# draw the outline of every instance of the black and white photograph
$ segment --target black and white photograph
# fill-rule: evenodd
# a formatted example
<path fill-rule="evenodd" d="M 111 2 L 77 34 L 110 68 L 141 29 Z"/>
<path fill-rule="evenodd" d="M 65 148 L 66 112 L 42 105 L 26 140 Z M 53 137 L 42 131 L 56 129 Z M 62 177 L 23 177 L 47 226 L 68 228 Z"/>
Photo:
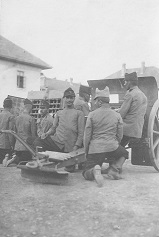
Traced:
<path fill-rule="evenodd" d="M 0 237 L 154 237 L 159 237 L 159 82 L 159 0 L 0 0 Z"/>

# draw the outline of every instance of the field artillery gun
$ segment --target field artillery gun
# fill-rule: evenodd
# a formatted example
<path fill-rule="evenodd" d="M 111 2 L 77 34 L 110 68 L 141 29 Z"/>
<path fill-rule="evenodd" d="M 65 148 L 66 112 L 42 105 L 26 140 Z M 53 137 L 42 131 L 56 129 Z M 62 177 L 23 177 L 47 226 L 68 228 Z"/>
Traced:
<path fill-rule="evenodd" d="M 69 153 L 53 152 L 54 151 L 38 152 L 38 146 L 36 150 L 35 150 L 29 145 L 13 131 L 11 130 L 1 130 L 0 133 L 4 133 L 13 135 L 17 140 L 19 140 L 32 155 L 32 161 L 28 162 L 23 161 L 18 164 L 17 168 L 21 168 L 21 176 L 35 182 L 54 184 L 58 184 L 62 185 L 67 183 L 68 179 L 69 172 L 66 171 L 62 168 L 69 166 L 83 163 L 85 160 L 84 148 L 79 149 L 75 151 L 73 151 Z"/>

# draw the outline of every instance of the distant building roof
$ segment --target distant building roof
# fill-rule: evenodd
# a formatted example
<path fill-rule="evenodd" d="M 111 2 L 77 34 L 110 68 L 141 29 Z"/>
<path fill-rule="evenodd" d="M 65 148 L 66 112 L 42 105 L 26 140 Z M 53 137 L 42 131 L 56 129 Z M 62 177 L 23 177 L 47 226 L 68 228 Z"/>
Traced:
<path fill-rule="evenodd" d="M 41 83 L 43 79 L 43 86 L 41 86 L 41 90 L 42 89 L 44 88 L 42 87 L 47 88 L 50 90 L 55 90 L 64 92 L 67 88 L 71 87 L 74 91 L 76 93 L 80 92 L 79 91 L 80 84 L 78 83 L 73 83 L 73 81 L 67 81 L 69 80 L 62 81 L 64 80 L 58 80 L 55 78 L 48 78 L 44 76 L 42 77 L 41 78 Z"/>
<path fill-rule="evenodd" d="M 140 68 L 135 68 L 127 69 L 125 64 L 122 65 L 122 69 L 108 76 L 103 79 L 93 80 L 88 80 L 89 87 L 90 86 L 94 87 L 99 84 L 99 81 L 104 84 L 105 82 L 103 81 L 108 80 L 117 79 L 121 79 L 125 77 L 125 73 L 137 72 L 137 76 L 140 77 L 153 77 L 157 80 L 156 81 L 159 89 L 159 68 L 152 66 L 146 67 L 144 62 L 142 62 Z"/>
<path fill-rule="evenodd" d="M 138 77 L 146 77 L 153 76 L 157 79 L 155 80 L 159 80 L 159 68 L 152 66 L 146 67 L 144 62 L 143 61 L 140 68 L 134 68 L 128 69 L 126 68 L 126 64 L 124 64 L 122 65 L 122 69 L 106 77 L 105 79 L 111 79 L 124 78 L 126 72 L 127 73 L 137 72 Z"/>
<path fill-rule="evenodd" d="M 7 61 L 11 61 L 27 65 L 34 67 L 36 67 L 42 69 L 51 69 L 52 67 L 40 59 L 36 57 L 22 48 L 18 46 L 2 36 L 0 36 L 0 59 L 7 60 Z"/>
<path fill-rule="evenodd" d="M 65 80 L 66 81 L 58 80 L 55 78 L 47 78 L 47 77 L 43 75 L 43 73 L 42 72 L 41 79 L 41 90 L 39 91 L 29 91 L 28 94 L 28 98 L 32 100 L 37 99 L 45 99 L 43 98 L 51 99 L 62 98 L 65 90 L 69 88 L 70 86 L 74 91 L 76 95 L 79 91 L 80 84 L 76 83 L 73 83 L 73 79 L 71 77 L 70 80 L 71 81 Z"/>

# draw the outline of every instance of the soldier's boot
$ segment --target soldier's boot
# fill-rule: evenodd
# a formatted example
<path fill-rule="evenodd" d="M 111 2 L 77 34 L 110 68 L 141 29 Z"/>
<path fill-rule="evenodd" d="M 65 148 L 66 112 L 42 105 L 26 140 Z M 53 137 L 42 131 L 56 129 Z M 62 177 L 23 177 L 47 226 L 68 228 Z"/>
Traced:
<path fill-rule="evenodd" d="M 93 168 L 93 172 L 94 178 L 96 182 L 98 187 L 102 187 L 103 185 L 104 179 L 101 173 L 101 167 L 98 165 L 97 165 Z"/>
<path fill-rule="evenodd" d="M 9 154 L 6 154 L 4 159 L 3 159 L 2 163 L 4 167 L 7 167 L 7 163 L 10 158 Z"/>
<path fill-rule="evenodd" d="M 121 174 L 122 167 L 125 161 L 125 158 L 123 157 L 121 157 L 111 165 L 108 171 L 108 175 L 109 177 L 111 176 L 115 179 L 120 179 L 122 178 L 120 174 Z"/>
<path fill-rule="evenodd" d="M 103 163 L 101 167 L 101 173 L 104 174 L 108 174 L 108 171 L 110 167 L 110 163 L 108 167 L 107 163 Z"/>
<path fill-rule="evenodd" d="M 108 177 L 112 179 L 117 180 L 122 179 L 121 175 L 119 174 L 119 170 L 118 169 L 113 167 L 112 165 L 110 168 L 109 166 L 109 169 L 107 173 Z"/>

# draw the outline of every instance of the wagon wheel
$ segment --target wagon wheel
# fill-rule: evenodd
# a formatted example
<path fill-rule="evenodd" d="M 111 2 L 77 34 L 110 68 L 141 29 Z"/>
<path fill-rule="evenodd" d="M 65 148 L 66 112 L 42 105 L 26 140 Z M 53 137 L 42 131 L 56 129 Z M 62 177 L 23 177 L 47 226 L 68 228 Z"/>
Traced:
<path fill-rule="evenodd" d="M 159 171 L 159 100 L 157 100 L 154 104 L 150 113 L 148 125 L 148 137 L 150 142 L 149 153 L 150 159 L 152 164 L 157 171 Z"/>

